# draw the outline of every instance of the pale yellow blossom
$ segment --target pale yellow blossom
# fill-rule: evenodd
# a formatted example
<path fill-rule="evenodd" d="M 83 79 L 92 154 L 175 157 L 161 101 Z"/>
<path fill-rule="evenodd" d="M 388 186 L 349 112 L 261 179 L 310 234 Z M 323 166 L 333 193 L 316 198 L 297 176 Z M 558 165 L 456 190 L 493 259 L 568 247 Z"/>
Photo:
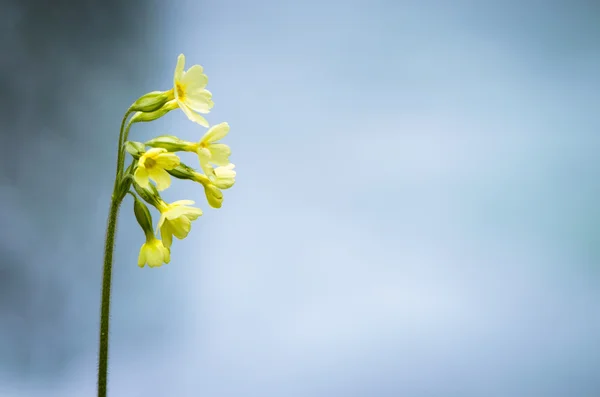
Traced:
<path fill-rule="evenodd" d="M 149 235 L 140 250 L 138 258 L 138 267 L 144 267 L 146 263 L 151 267 L 159 267 L 164 263 L 168 264 L 170 261 L 170 250 L 163 243 L 163 242 L 152 235 Z"/>
<path fill-rule="evenodd" d="M 231 154 L 231 150 L 228 145 L 217 142 L 226 136 L 230 129 L 228 123 L 225 122 L 212 126 L 199 141 L 200 142 L 192 143 L 188 146 L 187 150 L 196 152 L 198 156 L 201 168 L 207 176 L 215 176 L 214 171 L 213 164 L 219 166 L 227 166 L 229 163 L 229 157 Z"/>
<path fill-rule="evenodd" d="M 195 202 L 191 200 L 181 200 L 168 204 L 163 201 L 159 202 L 158 209 L 161 215 L 158 225 L 163 243 L 168 249 L 172 244 L 172 236 L 181 239 L 186 238 L 191 229 L 191 222 L 195 220 L 203 214 L 199 208 L 191 207 Z"/>
<path fill-rule="evenodd" d="M 174 96 L 179 106 L 189 119 L 205 127 L 210 126 L 205 118 L 197 113 L 207 114 L 214 105 L 211 92 L 205 89 L 208 81 L 207 77 L 203 72 L 202 66 L 198 65 L 194 65 L 184 72 L 185 64 L 185 57 L 182 53 L 178 58 L 174 74 Z"/>
<path fill-rule="evenodd" d="M 152 148 L 146 152 L 139 158 L 137 167 L 134 174 L 134 179 L 137 184 L 144 188 L 149 188 L 149 179 L 155 180 L 157 190 L 162 191 L 169 187 L 171 183 L 171 178 L 166 170 L 171 170 L 181 163 L 179 157 L 173 153 L 169 153 L 166 149 L 160 148 Z"/>

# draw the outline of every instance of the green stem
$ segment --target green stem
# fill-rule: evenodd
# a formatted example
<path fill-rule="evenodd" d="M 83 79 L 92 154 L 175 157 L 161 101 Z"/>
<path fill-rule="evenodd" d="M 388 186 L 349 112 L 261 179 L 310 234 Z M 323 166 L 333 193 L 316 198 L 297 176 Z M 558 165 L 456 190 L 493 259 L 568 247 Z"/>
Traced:
<path fill-rule="evenodd" d="M 110 208 L 105 244 L 102 291 L 100 330 L 99 365 L 98 370 L 98 397 L 106 397 L 107 393 L 108 352 L 109 342 L 110 301 L 112 272 L 113 255 L 117 221 L 118 213 L 120 204 L 114 196 Z"/>
<path fill-rule="evenodd" d="M 128 110 L 125 115 L 122 121 L 119 136 L 115 181 L 114 186 L 109 213 L 105 242 L 103 273 L 101 304 L 100 327 L 99 354 L 98 377 L 98 397 L 106 397 L 107 393 L 108 358 L 109 338 L 110 302 L 113 258 L 117 221 L 119 209 L 122 199 L 118 197 L 118 190 L 124 165 L 124 152 L 122 149 L 125 130 L 125 124 L 128 117 L 133 111 Z"/>

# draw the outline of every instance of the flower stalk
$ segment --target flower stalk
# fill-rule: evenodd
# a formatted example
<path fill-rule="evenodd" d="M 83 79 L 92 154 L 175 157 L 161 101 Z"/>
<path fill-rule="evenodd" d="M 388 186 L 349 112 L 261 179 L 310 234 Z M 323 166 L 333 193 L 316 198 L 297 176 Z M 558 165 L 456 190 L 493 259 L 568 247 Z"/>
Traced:
<path fill-rule="evenodd" d="M 169 204 L 162 200 L 159 193 L 171 186 L 171 177 L 201 182 L 207 190 L 207 198 L 211 207 L 220 208 L 223 197 L 219 189 L 233 186 L 235 174 L 232 164 L 227 163 L 230 151 L 226 145 L 213 143 L 225 136 L 230 128 L 225 122 L 210 129 L 203 139 L 193 147 L 201 159 L 201 168 L 210 175 L 206 176 L 185 165 L 174 152 L 190 152 L 190 143 L 173 136 L 162 135 L 144 144 L 128 140 L 130 130 L 133 124 L 153 121 L 179 107 L 190 120 L 204 127 L 209 127 L 208 122 L 198 113 L 207 114 L 213 106 L 212 95 L 205 87 L 208 80 L 201 66 L 195 64 L 188 71 L 184 71 L 185 56 L 180 55 L 175 70 L 172 89 L 165 91 L 153 91 L 137 99 L 126 112 L 121 123 L 118 142 L 115 180 L 108 217 L 105 241 L 101 300 L 98 377 L 98 397 L 106 397 L 108 380 L 109 330 L 113 258 L 119 211 L 122 202 L 128 193 L 134 198 L 134 214 L 145 236 L 145 241 L 141 246 L 138 258 L 138 266 L 143 268 L 147 264 L 151 269 L 170 263 L 173 236 L 180 240 L 186 238 L 191 229 L 191 223 L 203 214 L 199 208 L 191 207 L 193 200 L 179 200 Z M 155 232 L 152 225 L 152 217 L 148 208 L 138 196 L 157 210 L 161 215 Z M 126 153 L 131 155 L 132 163 L 125 169 Z M 215 170 L 210 163 L 222 166 Z"/>

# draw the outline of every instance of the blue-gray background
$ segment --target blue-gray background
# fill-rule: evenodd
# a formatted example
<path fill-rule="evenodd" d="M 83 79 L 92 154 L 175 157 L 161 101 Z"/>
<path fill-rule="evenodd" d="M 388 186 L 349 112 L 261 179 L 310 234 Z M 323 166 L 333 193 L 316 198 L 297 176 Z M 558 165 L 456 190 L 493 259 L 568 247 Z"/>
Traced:
<path fill-rule="evenodd" d="M 30 1 L 3 0 L 0 15 L 0 131 L 0 396 L 94 396 L 103 238 L 113 176 L 118 125 L 123 112 L 136 97 L 148 91 L 170 88 L 177 54 L 204 66 L 216 105 L 207 120 L 231 123 L 230 144 L 239 176 L 220 210 L 209 209 L 200 187 L 180 182 L 164 194 L 167 200 L 194 199 L 205 212 L 185 241 L 175 241 L 170 264 L 154 270 L 135 266 L 142 237 L 127 198 L 121 211 L 114 275 L 110 385 L 111 396 L 286 396 L 595 397 L 600 395 L 600 114 L 600 4 L 593 1 L 281 1 Z M 143 140 L 165 132 L 196 140 L 205 132 L 177 110 L 155 123 L 133 127 L 132 137 Z"/>

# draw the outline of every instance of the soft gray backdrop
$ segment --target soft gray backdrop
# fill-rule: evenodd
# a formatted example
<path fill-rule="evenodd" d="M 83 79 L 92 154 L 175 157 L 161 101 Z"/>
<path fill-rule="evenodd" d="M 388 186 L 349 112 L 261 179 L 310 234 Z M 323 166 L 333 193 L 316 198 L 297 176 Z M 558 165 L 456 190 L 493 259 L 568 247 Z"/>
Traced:
<path fill-rule="evenodd" d="M 208 208 L 200 187 L 180 182 L 164 194 L 168 200 L 194 199 L 205 212 L 186 240 L 174 242 L 171 264 L 155 269 L 138 269 L 135 261 L 144 237 L 132 215 L 129 197 L 121 212 L 115 263 L 109 388 L 112 396 L 287 396 L 594 397 L 600 395 L 600 143 L 598 109 L 600 98 L 600 5 L 591 1 L 281 1 L 47 1 L 2 1 L 0 16 L 0 90 L 1 102 L 0 213 L 0 396 L 94 396 L 103 235 L 113 177 L 118 125 L 124 110 L 138 95 L 170 87 L 177 54 L 204 66 L 216 106 L 207 118 L 213 124 L 228 120 L 238 180 L 219 211 Z M 177 111 L 150 125 L 135 126 L 131 135 L 140 141 L 165 132 L 196 140 L 205 132 Z"/>

